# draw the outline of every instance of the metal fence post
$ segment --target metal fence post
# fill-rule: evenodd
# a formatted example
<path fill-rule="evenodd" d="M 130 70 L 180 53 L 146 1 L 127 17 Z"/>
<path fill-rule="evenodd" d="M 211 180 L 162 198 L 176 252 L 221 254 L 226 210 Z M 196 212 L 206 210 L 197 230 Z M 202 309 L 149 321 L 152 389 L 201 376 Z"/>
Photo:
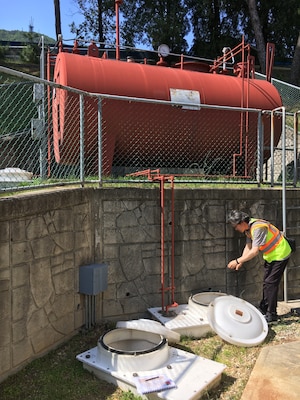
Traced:
<path fill-rule="evenodd" d="M 79 95 L 80 107 L 80 180 L 83 187 L 84 179 L 84 166 L 85 168 L 84 159 L 84 99 L 83 94 L 81 94 Z"/>
<path fill-rule="evenodd" d="M 271 172 L 270 170 L 271 176 L 271 187 L 275 186 L 274 185 L 274 110 L 272 110 L 271 115 L 271 131 L 270 146 L 271 156 L 270 160 L 270 164 Z"/>
<path fill-rule="evenodd" d="M 40 176 L 44 179 L 48 178 L 47 177 L 47 135 L 45 117 L 46 116 L 45 109 L 45 84 L 40 84 L 42 88 L 42 92 L 43 94 L 41 98 L 41 103 L 38 107 L 38 117 L 42 122 L 43 127 L 42 132 L 40 139 L 40 148 L 39 152 L 40 168 Z M 40 63 L 40 78 L 44 80 L 45 78 L 45 61 L 44 40 L 44 36 L 41 36 L 39 44 L 41 44 Z"/>
<path fill-rule="evenodd" d="M 263 179 L 263 167 L 262 169 L 263 161 L 263 137 L 262 118 L 262 113 L 260 110 L 258 113 L 257 138 L 257 164 L 258 178 L 258 182 L 259 186 L 262 183 Z"/>
<path fill-rule="evenodd" d="M 285 234 L 287 229 L 286 222 L 286 118 L 285 107 L 281 107 L 282 115 L 282 219 L 283 231 Z M 287 267 L 284 272 L 284 301 L 286 302 L 288 301 L 287 286 Z"/>
<path fill-rule="evenodd" d="M 102 143 L 103 145 L 102 138 L 102 100 L 100 96 L 98 99 L 98 171 L 99 185 L 103 184 L 102 183 Z"/>
<path fill-rule="evenodd" d="M 300 111 L 298 111 L 294 113 L 294 126 L 293 139 L 294 159 L 293 178 L 293 184 L 295 188 L 297 187 L 298 173 L 298 153 L 297 155 L 298 147 L 298 117 L 300 113 Z"/>

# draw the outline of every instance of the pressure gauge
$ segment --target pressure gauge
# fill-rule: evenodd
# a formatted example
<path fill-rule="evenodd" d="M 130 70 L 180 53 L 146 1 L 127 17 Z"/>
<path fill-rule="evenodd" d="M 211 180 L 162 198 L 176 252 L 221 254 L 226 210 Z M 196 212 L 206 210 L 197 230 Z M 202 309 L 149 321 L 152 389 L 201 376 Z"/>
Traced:
<path fill-rule="evenodd" d="M 161 44 L 158 48 L 158 55 L 161 57 L 167 57 L 169 55 L 170 51 L 169 46 L 165 44 Z"/>

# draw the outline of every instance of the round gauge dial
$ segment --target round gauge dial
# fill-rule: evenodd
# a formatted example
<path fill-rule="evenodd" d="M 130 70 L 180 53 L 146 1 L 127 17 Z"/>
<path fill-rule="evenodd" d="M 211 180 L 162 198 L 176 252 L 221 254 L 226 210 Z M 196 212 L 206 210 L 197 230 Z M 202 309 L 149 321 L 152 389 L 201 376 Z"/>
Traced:
<path fill-rule="evenodd" d="M 158 55 L 162 57 L 167 57 L 169 55 L 170 51 L 169 46 L 165 44 L 161 44 L 158 48 Z"/>

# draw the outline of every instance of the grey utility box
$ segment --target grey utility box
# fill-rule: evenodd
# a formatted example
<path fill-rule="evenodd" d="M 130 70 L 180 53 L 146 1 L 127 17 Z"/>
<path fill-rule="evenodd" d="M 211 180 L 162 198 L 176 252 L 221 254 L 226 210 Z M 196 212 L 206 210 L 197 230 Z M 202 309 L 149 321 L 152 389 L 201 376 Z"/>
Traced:
<path fill-rule="evenodd" d="M 108 265 L 103 263 L 101 264 L 94 264 L 82 266 L 79 269 L 79 292 L 86 295 L 95 295 L 106 290 L 108 283 L 107 284 L 108 278 Z"/>

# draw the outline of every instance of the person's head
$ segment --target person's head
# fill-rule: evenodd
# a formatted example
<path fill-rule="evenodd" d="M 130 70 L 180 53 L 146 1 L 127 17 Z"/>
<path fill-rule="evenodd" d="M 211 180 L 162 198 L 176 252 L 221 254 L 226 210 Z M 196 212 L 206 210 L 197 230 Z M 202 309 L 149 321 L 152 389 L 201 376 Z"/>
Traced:
<path fill-rule="evenodd" d="M 244 212 L 237 210 L 233 210 L 229 212 L 228 217 L 228 221 L 233 227 L 236 230 L 243 233 L 249 229 L 249 223 L 250 219 L 249 215 Z"/>

